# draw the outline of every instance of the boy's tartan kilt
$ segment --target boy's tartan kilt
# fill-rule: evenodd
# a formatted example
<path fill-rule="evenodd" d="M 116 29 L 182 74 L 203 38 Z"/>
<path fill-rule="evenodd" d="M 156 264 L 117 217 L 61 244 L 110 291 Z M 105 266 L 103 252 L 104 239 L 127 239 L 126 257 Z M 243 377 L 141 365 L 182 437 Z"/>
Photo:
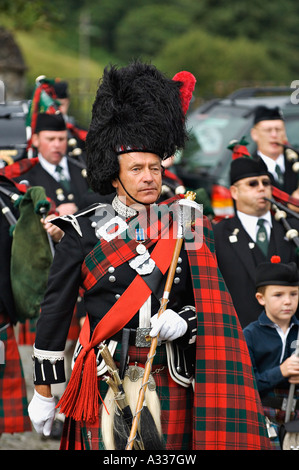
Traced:
<path fill-rule="evenodd" d="M 170 376 L 168 370 L 165 346 L 157 347 L 157 350 L 153 364 L 153 374 L 156 384 L 156 390 L 160 400 L 161 410 L 161 420 L 163 437 L 167 450 L 190 450 L 192 445 L 192 414 L 193 392 L 192 386 L 185 388 L 175 383 Z M 76 422 L 67 418 L 65 423 L 61 446 L 61 450 L 104 450 L 100 424 L 100 419 L 92 425 L 80 422 Z M 145 364 L 149 348 L 138 348 L 131 346 L 129 350 L 130 363 L 140 365 Z M 99 388 L 101 396 L 104 399 L 108 387 L 104 381 L 99 380 Z M 119 345 L 114 357 L 118 366 L 119 349 Z M 102 413 L 102 405 L 99 412 Z"/>
<path fill-rule="evenodd" d="M 10 323 L 9 326 L 0 332 L 0 340 L 4 342 L 5 348 L 5 363 L 0 365 L 0 433 L 13 433 L 31 431 L 31 425 L 27 410 L 28 403 L 27 402 L 26 387 L 19 353 L 12 325 Z M 0 313 L 0 329 L 8 323 L 8 318 L 6 318 Z"/>

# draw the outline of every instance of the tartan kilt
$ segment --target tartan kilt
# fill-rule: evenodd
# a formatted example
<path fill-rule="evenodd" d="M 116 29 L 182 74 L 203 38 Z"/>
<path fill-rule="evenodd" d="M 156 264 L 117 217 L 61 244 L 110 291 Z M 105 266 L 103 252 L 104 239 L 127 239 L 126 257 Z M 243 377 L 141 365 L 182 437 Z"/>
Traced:
<path fill-rule="evenodd" d="M 152 371 L 156 384 L 156 390 L 160 400 L 161 410 L 161 421 L 163 438 L 166 450 L 190 450 L 192 447 L 192 424 L 193 402 L 193 391 L 192 386 L 186 388 L 181 386 L 172 380 L 168 371 L 165 346 L 159 346 L 157 350 L 153 363 Z M 60 448 L 62 450 L 104 450 L 103 440 L 102 439 L 100 417 L 96 422 L 91 425 L 84 422 L 76 422 L 70 418 L 66 418 Z M 130 359 L 130 363 L 140 365 L 145 364 L 149 348 L 138 348 L 131 346 L 128 354 Z M 101 397 L 104 399 L 108 388 L 104 381 L 99 379 L 98 383 Z M 120 349 L 118 344 L 114 357 L 116 365 Z M 100 413 L 101 415 L 103 405 L 100 405 Z"/>
<path fill-rule="evenodd" d="M 26 392 L 26 388 L 21 361 L 14 333 L 13 327 L 10 323 L 7 328 L 0 331 L 0 340 L 4 342 L 5 348 L 5 363 L 0 365 L 0 433 L 13 433 L 31 431 L 31 425 L 27 410 L 28 405 Z M 8 323 L 8 318 L 0 313 L 0 329 Z"/>
<path fill-rule="evenodd" d="M 24 322 L 19 324 L 18 344 L 21 346 L 26 345 L 32 346 L 35 342 L 36 330 L 36 325 L 38 318 L 33 319 L 28 319 Z M 76 308 L 75 308 L 71 322 L 67 338 L 68 340 L 75 341 L 77 340 L 80 332 L 79 320 L 76 316 Z"/>
<path fill-rule="evenodd" d="M 25 322 L 19 323 L 18 343 L 20 346 L 29 345 L 27 346 L 31 346 L 35 343 L 36 325 L 37 319 L 27 319 Z"/>

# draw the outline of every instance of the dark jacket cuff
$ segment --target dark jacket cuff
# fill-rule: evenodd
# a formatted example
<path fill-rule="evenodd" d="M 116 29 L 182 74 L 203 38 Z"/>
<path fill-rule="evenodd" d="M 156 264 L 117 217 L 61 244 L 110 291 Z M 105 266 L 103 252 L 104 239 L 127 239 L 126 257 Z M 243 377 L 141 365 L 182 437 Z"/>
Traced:
<path fill-rule="evenodd" d="M 65 382 L 64 357 L 64 351 L 53 351 L 39 350 L 34 347 L 33 350 L 34 372 L 34 385 L 46 385 Z"/>
<path fill-rule="evenodd" d="M 187 323 L 188 328 L 185 334 L 181 337 L 174 341 L 178 347 L 182 349 L 186 349 L 196 341 L 197 329 L 197 320 L 196 311 L 194 306 L 187 305 L 178 313 Z"/>

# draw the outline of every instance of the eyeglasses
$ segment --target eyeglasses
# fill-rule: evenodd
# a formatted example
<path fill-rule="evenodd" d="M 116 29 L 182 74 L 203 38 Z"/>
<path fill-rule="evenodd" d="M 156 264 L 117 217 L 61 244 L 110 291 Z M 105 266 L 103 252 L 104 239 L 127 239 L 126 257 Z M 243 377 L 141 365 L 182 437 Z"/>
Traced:
<path fill-rule="evenodd" d="M 257 179 L 253 179 L 246 182 L 243 182 L 243 184 L 244 184 L 251 187 L 252 188 L 258 187 L 261 183 L 264 187 L 268 187 L 271 186 L 271 181 L 268 179 L 259 180 Z"/>
<path fill-rule="evenodd" d="M 271 185 L 271 181 L 267 179 L 262 179 L 264 180 L 252 180 L 248 182 L 248 185 L 251 187 L 255 187 L 259 186 L 260 182 L 264 187 L 269 187 Z"/>
<path fill-rule="evenodd" d="M 274 131 L 277 135 L 278 134 L 285 132 L 285 130 L 282 126 L 282 128 L 276 127 L 264 128 L 256 126 L 255 125 L 255 129 L 256 129 L 261 132 L 265 134 L 272 134 Z"/>

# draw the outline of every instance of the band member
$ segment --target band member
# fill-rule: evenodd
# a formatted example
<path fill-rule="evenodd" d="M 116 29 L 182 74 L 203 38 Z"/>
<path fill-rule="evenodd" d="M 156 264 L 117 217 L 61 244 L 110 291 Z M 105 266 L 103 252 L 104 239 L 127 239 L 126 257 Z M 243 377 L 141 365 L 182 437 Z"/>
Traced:
<path fill-rule="evenodd" d="M 231 187 L 230 188 L 235 208 L 235 216 L 224 220 L 214 225 L 215 244 L 218 264 L 231 295 L 238 316 L 243 328 L 249 323 L 256 320 L 262 309 L 255 297 L 255 275 L 256 267 L 259 263 L 270 259 L 273 254 L 278 254 L 285 263 L 293 261 L 298 262 L 295 245 L 286 239 L 283 225 L 273 217 L 270 211 L 271 203 L 263 198 L 272 199 L 272 176 L 261 158 L 254 159 L 249 156 L 234 159 L 231 163 L 230 176 Z M 293 227 L 299 229 L 298 220 L 291 218 Z M 260 227 L 260 219 L 265 225 Z"/>
<path fill-rule="evenodd" d="M 11 227 L 18 216 L 18 212 L 8 195 L 1 191 L 1 189 L 14 193 L 16 196 L 21 194 L 12 181 L 1 175 L 0 177 L 0 193 L 1 201 L 0 224 L 0 250 L 1 254 L 0 273 L 0 404 L 0 437 L 2 433 L 17 433 L 31 431 L 31 425 L 27 410 L 27 401 L 26 386 L 20 357 L 14 331 L 14 327 L 18 322 L 14 302 L 11 284 L 10 268 L 12 239 L 10 232 Z"/>
<path fill-rule="evenodd" d="M 40 113 L 38 115 L 34 134 L 32 136 L 32 145 L 37 148 L 38 152 L 39 163 L 26 173 L 25 178 L 30 186 L 44 186 L 46 194 L 56 205 L 58 213 L 62 215 L 76 212 L 79 205 L 81 197 L 88 189 L 88 185 L 86 179 L 82 173 L 82 169 L 80 168 L 66 156 L 67 146 L 67 131 L 65 122 L 61 114 L 56 114 Z"/>
<path fill-rule="evenodd" d="M 288 397 L 291 384 L 295 387 L 294 401 L 297 402 L 299 377 L 299 359 L 296 353 L 298 347 L 297 343 L 299 322 L 295 315 L 298 305 L 299 294 L 298 289 L 299 282 L 298 269 L 296 263 L 281 264 L 279 256 L 273 256 L 270 262 L 261 263 L 257 268 L 256 277 L 256 297 L 264 309 L 257 320 L 246 327 L 244 333 L 252 361 L 258 387 L 265 413 L 271 423 L 272 433 L 271 442 L 274 450 L 282 450 L 279 441 L 279 425 L 289 420 L 288 413 L 288 406 L 282 406 Z M 292 408 L 292 420 L 298 420 L 298 405 Z"/>
<path fill-rule="evenodd" d="M 59 109 L 63 115 L 64 119 L 67 124 L 68 132 L 69 139 L 75 139 L 74 146 L 84 151 L 85 147 L 85 142 L 87 131 L 84 129 L 79 127 L 73 116 L 69 115 L 69 110 L 71 103 L 71 98 L 69 90 L 68 82 L 62 80 L 56 79 L 53 85 L 59 105 Z"/>
<path fill-rule="evenodd" d="M 129 401 L 135 393 L 137 377 L 142 377 L 149 350 L 149 339 L 159 337 L 146 397 L 135 442 L 139 449 L 268 449 L 269 444 L 262 412 L 242 331 L 216 263 L 210 223 L 206 217 L 200 217 L 200 207 L 194 202 L 194 218 L 179 252 L 172 286 L 168 294 L 167 310 L 157 316 L 169 266 L 175 258 L 173 254 L 178 238 L 175 211 L 184 199 L 181 195 L 160 205 L 154 204 L 160 195 L 162 180 L 161 162 L 184 146 L 186 137 L 185 116 L 195 83 L 194 77 L 186 72 L 179 73 L 171 81 L 152 65 L 135 62 L 123 68 L 106 68 L 96 96 L 87 142 L 87 173 L 92 190 L 100 194 L 117 193 L 111 204 L 97 204 L 73 216 L 59 218 L 56 223 L 66 232 L 57 248 L 49 279 L 48 290 L 42 303 L 34 349 L 35 367 L 35 393 L 29 407 L 30 418 L 38 432 L 49 432 L 55 405 L 51 396 L 51 384 L 64 380 L 63 350 L 67 331 L 80 284 L 85 288 L 84 299 L 87 315 L 80 334 L 78 347 L 74 355 L 74 367 L 67 389 L 59 404 L 66 417 L 61 449 L 124 449 L 129 424 L 124 413 L 129 408 L 108 397 L 113 390 L 110 378 L 111 367 L 100 358 L 104 343 L 110 351 L 117 366 L 125 398 Z M 121 418 L 125 419 L 123 431 L 116 434 L 117 424 Z M 143 427 L 143 418 L 153 421 L 153 425 Z M 250 419 L 240 420 L 249 413 Z M 196 241 L 189 245 L 186 239 Z M 152 216 L 161 210 L 159 217 Z M 137 405 L 132 406 L 134 415 Z"/>
<path fill-rule="evenodd" d="M 256 155 L 260 156 L 266 164 L 269 171 L 273 176 L 273 182 L 275 186 L 289 194 L 298 197 L 295 192 L 298 187 L 298 173 L 292 170 L 293 162 L 289 161 L 286 156 L 285 147 L 282 145 L 287 143 L 287 138 L 284 117 L 282 112 L 278 107 L 272 108 L 268 108 L 265 106 L 259 106 L 255 112 L 254 125 L 251 131 L 251 136 L 253 140 L 257 145 L 257 150 Z"/>

